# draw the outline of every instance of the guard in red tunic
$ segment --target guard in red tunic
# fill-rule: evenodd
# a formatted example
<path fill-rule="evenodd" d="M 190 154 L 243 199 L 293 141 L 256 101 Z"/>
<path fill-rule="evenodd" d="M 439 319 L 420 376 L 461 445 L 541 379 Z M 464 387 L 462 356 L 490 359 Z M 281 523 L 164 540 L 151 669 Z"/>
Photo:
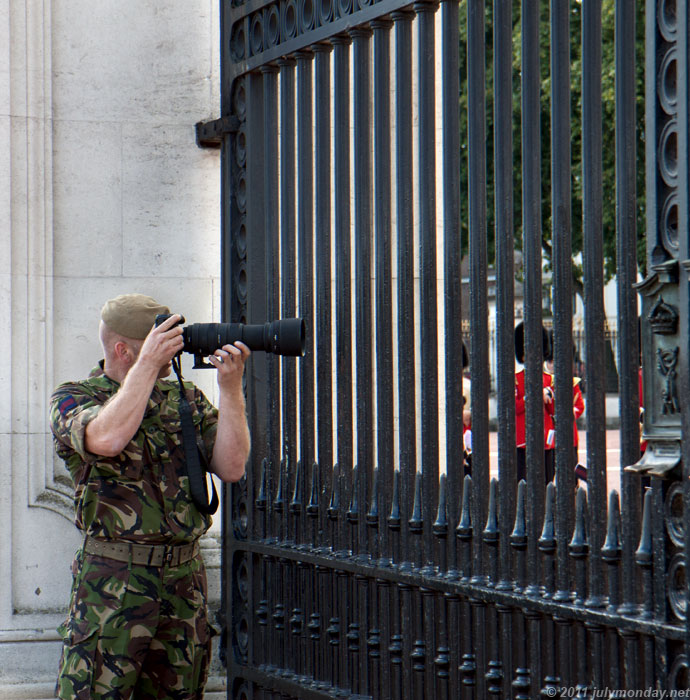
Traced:
<path fill-rule="evenodd" d="M 555 436 L 553 416 L 554 412 L 552 377 L 548 372 L 542 371 L 544 418 L 544 467 L 546 484 L 554 479 L 554 458 Z M 525 371 L 522 367 L 516 371 L 515 380 L 516 443 L 517 451 L 517 480 L 526 479 L 525 393 Z M 521 321 L 515 328 L 515 338 L 516 360 L 522 365 L 525 359 L 524 326 Z M 550 353 L 550 342 L 546 331 L 542 326 L 542 357 L 548 357 Z"/>

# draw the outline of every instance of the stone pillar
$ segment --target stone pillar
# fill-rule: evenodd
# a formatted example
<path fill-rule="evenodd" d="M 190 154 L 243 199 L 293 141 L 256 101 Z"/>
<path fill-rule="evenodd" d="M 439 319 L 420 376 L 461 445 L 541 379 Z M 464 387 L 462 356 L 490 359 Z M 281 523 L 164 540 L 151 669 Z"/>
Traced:
<path fill-rule="evenodd" d="M 72 522 L 71 482 L 62 464 L 54 456 L 47 420 L 48 398 L 57 382 L 85 377 L 101 357 L 97 334 L 99 309 L 106 299 L 129 290 L 151 294 L 192 321 L 216 321 L 220 314 L 219 153 L 196 148 L 194 123 L 219 116 L 218 9 L 216 0 L 180 4 L 164 0 L 122 0 L 93 3 L 85 0 L 0 0 L 0 254 L 4 263 L 0 266 L 0 396 L 0 585 L 0 698 L 36 700 L 52 696 L 60 644 L 55 628 L 65 617 L 71 580 L 68 566 L 81 540 Z M 216 398 L 214 377 L 185 363 L 184 376 L 199 383 L 212 401 Z M 217 537 L 211 537 L 203 546 L 212 561 L 217 559 Z M 219 597 L 218 566 L 211 564 L 211 590 Z M 220 676 L 212 681 L 220 689 L 224 684 Z"/>

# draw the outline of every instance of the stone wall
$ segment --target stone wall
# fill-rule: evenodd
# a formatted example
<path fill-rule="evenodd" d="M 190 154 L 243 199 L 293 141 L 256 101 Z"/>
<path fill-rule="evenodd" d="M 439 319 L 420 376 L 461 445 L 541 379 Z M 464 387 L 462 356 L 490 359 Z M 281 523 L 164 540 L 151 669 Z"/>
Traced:
<path fill-rule="evenodd" d="M 195 144 L 194 123 L 219 116 L 218 0 L 185 3 L 157 0 L 0 0 L 0 259 L 5 261 L 0 267 L 0 396 L 0 582 L 0 698 L 50 698 L 60 647 L 55 627 L 64 619 L 70 583 L 69 564 L 80 541 L 73 524 L 70 482 L 62 465 L 54 459 L 47 421 L 47 401 L 55 383 L 85 376 L 101 357 L 97 336 L 99 310 L 106 298 L 133 290 L 153 295 L 193 321 L 210 321 L 219 317 L 219 152 L 199 150 Z M 218 598 L 218 527 L 204 545 L 211 564 L 211 587 Z M 211 373 L 193 372 L 187 362 L 184 375 L 197 381 L 212 399 L 216 396 Z M 222 690 L 222 677 L 213 679 L 214 688 Z"/>

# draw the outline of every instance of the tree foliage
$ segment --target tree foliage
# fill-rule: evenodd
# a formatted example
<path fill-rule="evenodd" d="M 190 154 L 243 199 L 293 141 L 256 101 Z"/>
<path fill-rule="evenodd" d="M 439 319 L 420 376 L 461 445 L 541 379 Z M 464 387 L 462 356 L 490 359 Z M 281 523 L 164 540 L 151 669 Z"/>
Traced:
<path fill-rule="evenodd" d="M 603 216 L 603 230 L 605 277 L 608 282 L 615 274 L 616 266 L 615 60 L 614 30 L 615 26 L 615 0 L 602 0 L 602 42 Z M 581 3 L 577 0 L 571 2 L 570 30 L 571 88 L 572 234 L 573 257 L 581 253 L 583 243 L 582 220 L 582 89 Z M 541 112 L 542 245 L 546 269 L 551 265 L 551 206 L 550 119 L 551 86 L 550 69 L 550 4 L 542 0 L 540 26 Z M 643 273 L 646 263 L 644 193 L 644 4 L 638 1 L 636 22 L 637 182 L 637 197 L 638 267 Z M 522 248 L 521 89 L 520 83 L 521 43 L 520 0 L 513 0 L 513 146 L 515 248 Z M 487 219 L 490 260 L 494 258 L 493 97 L 493 22 L 492 2 L 485 5 L 486 126 L 487 170 Z M 461 151 L 466 157 L 468 150 L 467 115 L 467 0 L 460 0 L 460 83 Z M 465 206 L 462 212 L 463 241 L 467 242 L 468 212 Z M 582 269 L 574 265 L 574 287 L 580 290 Z M 467 193 L 468 173 L 466 167 L 461 174 L 461 192 Z"/>

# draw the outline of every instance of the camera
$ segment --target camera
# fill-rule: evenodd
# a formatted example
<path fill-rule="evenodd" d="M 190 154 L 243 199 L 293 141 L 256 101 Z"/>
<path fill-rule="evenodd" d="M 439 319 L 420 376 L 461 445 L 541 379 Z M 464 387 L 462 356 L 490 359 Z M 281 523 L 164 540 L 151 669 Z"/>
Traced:
<path fill-rule="evenodd" d="M 272 321 L 260 324 L 224 323 L 195 323 L 183 327 L 183 351 L 195 355 L 194 368 L 210 368 L 214 366 L 204 362 L 204 358 L 223 346 L 240 340 L 252 351 L 262 351 L 285 356 L 303 356 L 305 351 L 305 321 L 299 317 Z M 170 314 L 156 315 L 155 326 L 159 325 L 169 318 Z M 177 325 L 185 322 L 184 316 Z"/>

